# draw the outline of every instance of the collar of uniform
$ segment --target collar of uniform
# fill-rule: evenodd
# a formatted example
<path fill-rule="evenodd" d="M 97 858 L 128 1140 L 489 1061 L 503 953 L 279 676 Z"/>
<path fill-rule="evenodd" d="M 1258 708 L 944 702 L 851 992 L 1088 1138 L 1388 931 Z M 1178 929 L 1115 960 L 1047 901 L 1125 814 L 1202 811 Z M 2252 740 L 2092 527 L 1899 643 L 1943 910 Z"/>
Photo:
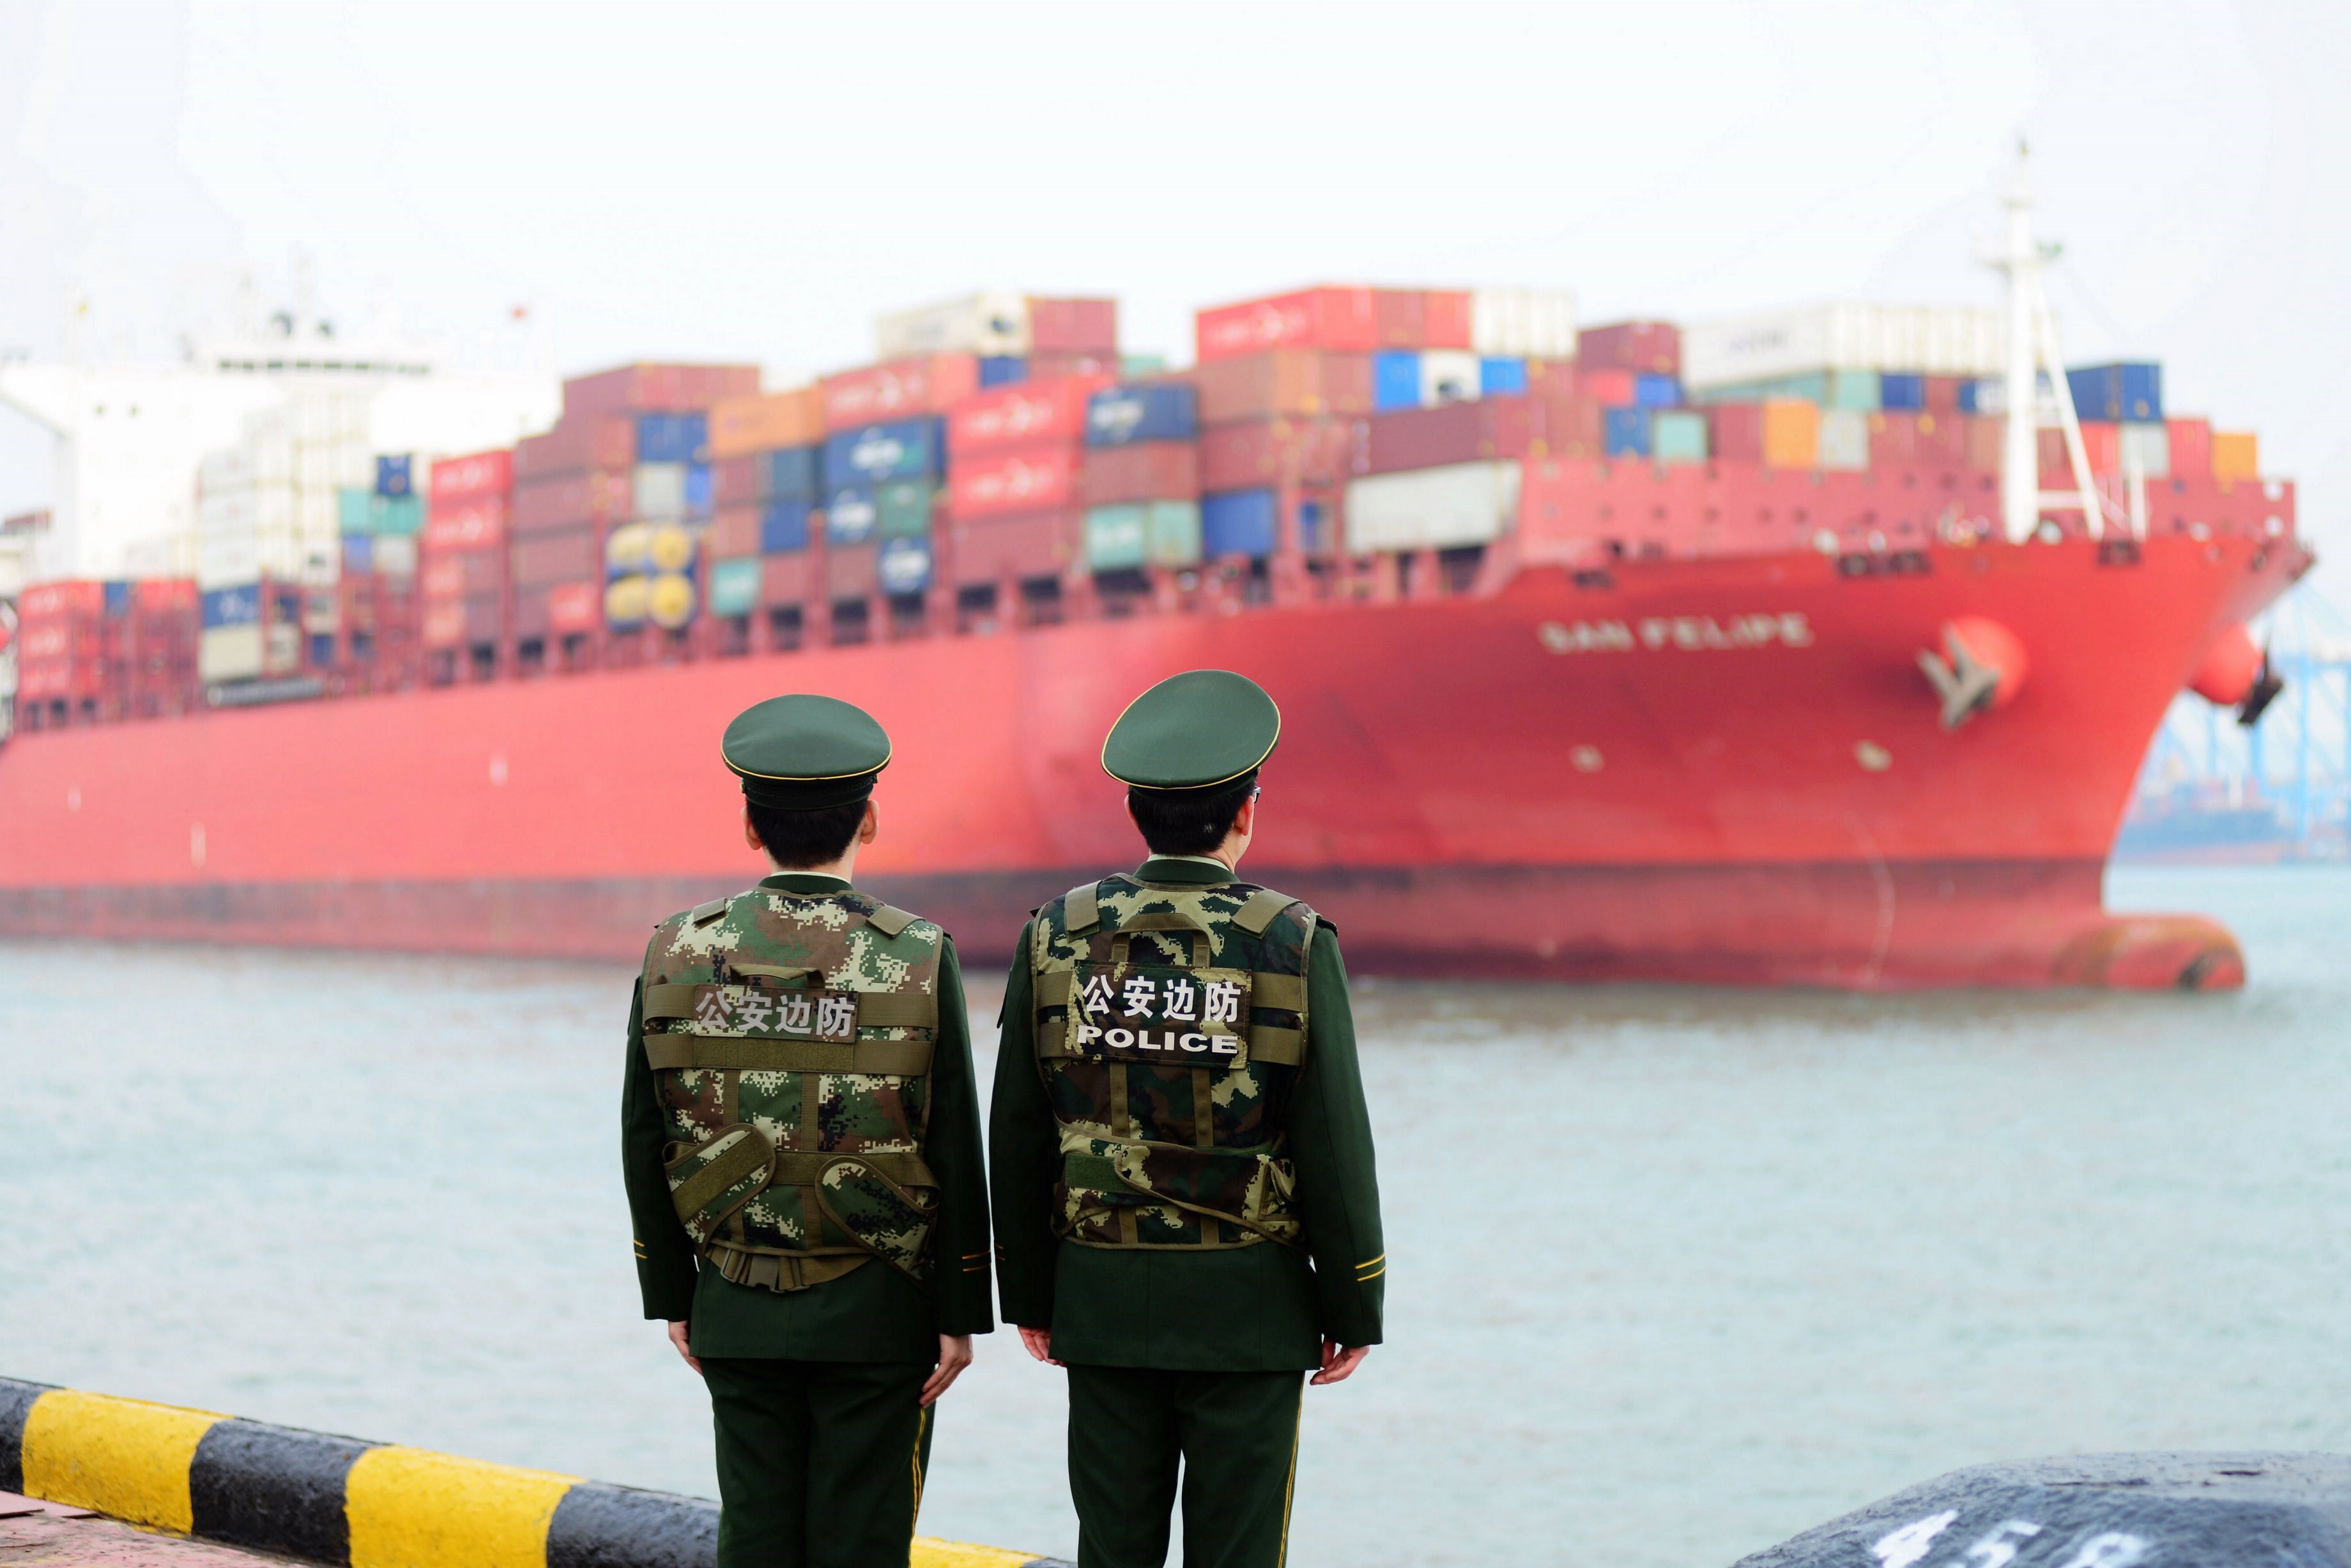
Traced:
<path fill-rule="evenodd" d="M 852 884 L 845 879 L 831 874 L 805 872 L 784 872 L 763 878 L 758 885 L 768 890 L 804 895 L 823 895 L 849 891 Z"/>
<path fill-rule="evenodd" d="M 1138 879 L 1149 883 L 1207 885 L 1234 881 L 1234 873 L 1221 862 L 1207 857 L 1155 855 L 1145 860 L 1135 873 Z"/>

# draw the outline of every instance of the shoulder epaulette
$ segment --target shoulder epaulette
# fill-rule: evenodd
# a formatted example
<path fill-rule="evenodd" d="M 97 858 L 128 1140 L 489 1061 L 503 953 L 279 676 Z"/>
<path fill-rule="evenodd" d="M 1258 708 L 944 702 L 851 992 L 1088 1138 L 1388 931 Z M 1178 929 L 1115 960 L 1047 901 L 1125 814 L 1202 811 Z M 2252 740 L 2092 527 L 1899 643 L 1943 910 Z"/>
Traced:
<path fill-rule="evenodd" d="M 1099 924 L 1098 883 L 1090 882 L 1070 891 L 1063 898 L 1065 929 L 1071 935 L 1077 935 L 1092 929 Z"/>
<path fill-rule="evenodd" d="M 715 899 L 695 906 L 687 913 L 688 923 L 695 925 L 705 925 L 724 914 L 733 901 L 730 895 Z"/>
<path fill-rule="evenodd" d="M 1285 909 L 1300 902 L 1293 897 L 1268 889 L 1260 889 L 1252 894 L 1231 917 L 1233 924 L 1254 936 L 1261 936 L 1278 915 Z"/>
<path fill-rule="evenodd" d="M 867 924 L 887 937 L 896 937 L 921 917 L 893 906 L 883 904 L 867 915 Z"/>

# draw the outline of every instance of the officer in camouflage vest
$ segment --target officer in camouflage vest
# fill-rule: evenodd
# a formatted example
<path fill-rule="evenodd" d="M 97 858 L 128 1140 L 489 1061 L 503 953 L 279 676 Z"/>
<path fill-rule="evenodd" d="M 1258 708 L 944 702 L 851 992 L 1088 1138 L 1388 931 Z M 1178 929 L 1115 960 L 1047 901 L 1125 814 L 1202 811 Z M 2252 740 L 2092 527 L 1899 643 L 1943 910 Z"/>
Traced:
<path fill-rule="evenodd" d="M 1085 883 L 1035 912 L 1008 980 L 990 1130 L 998 1281 L 1004 1312 L 1035 1357 L 1068 1367 L 1070 1482 L 1081 1525 L 1080 1568 L 1163 1568 L 1181 1465 L 1186 1568 L 1278 1568 L 1284 1559 L 1303 1384 L 1343 1381 L 1381 1338 L 1384 1261 L 1370 1133 L 1341 956 L 1332 927 L 1301 902 L 1235 876 L 1256 825 L 1258 771 L 1279 738 L 1280 713 L 1262 688 L 1233 673 L 1198 670 L 1159 684 L 1129 706 L 1103 747 L 1104 771 L 1128 786 L 1128 808 L 1151 852 L 1136 872 Z"/>
<path fill-rule="evenodd" d="M 713 1399 L 721 1503 L 718 1568 L 905 1568 L 932 1437 L 931 1406 L 971 1360 L 970 1335 L 990 1331 L 987 1201 L 964 999 L 953 945 L 941 928 L 853 890 L 857 852 L 875 838 L 879 818 L 869 798 L 891 749 L 881 726 L 848 703 L 794 695 L 758 704 L 727 727 L 722 756 L 743 783 L 746 841 L 778 869 L 754 887 L 663 921 L 649 946 L 631 1015 L 623 1110 L 624 1167 L 645 1316 L 666 1321 L 675 1348 L 705 1379 Z"/>

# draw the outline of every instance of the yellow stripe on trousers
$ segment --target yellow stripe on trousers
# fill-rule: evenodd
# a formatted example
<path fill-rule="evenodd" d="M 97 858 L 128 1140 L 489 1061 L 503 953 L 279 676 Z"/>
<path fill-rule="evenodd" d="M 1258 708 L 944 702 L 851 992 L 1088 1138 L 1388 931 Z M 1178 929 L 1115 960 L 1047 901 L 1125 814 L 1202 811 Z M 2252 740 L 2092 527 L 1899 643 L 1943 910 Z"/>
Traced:
<path fill-rule="evenodd" d="M 409 1448 L 385 1447 L 369 1449 L 356 1459 L 344 1483 L 351 1568 L 543 1568 L 548 1529 L 558 1504 L 578 1479 L 555 1473 L 496 1465 Z"/>
<path fill-rule="evenodd" d="M 216 1414 L 61 1389 L 42 1393 L 27 1413 L 22 1437 L 21 1462 L 25 1492 L 32 1497 L 92 1510 L 128 1521 L 186 1532 L 193 1527 L 189 1473 L 197 1446 L 207 1430 L 225 1417 Z"/>
<path fill-rule="evenodd" d="M 989 1546 L 930 1538 L 915 1538 L 911 1554 L 910 1568 L 1023 1568 L 1036 1558 L 1036 1554 L 1005 1550 Z"/>

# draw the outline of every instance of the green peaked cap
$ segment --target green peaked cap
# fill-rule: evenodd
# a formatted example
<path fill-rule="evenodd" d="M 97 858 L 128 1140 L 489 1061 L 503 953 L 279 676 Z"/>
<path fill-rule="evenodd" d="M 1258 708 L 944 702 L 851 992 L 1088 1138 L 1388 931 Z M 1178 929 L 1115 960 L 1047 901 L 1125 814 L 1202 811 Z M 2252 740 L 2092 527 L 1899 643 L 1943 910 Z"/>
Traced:
<path fill-rule="evenodd" d="M 1275 747 L 1280 729 L 1280 711 L 1264 689 L 1242 674 L 1222 670 L 1196 670 L 1168 678 L 1134 698 L 1112 729 L 1102 748 L 1102 766 L 1111 777 L 1133 787 L 1170 790 L 1196 789 L 1234 782 L 1257 770 Z"/>
<path fill-rule="evenodd" d="M 721 746 L 726 765 L 741 778 L 745 796 L 753 802 L 777 810 L 815 810 L 863 800 L 872 793 L 878 772 L 892 759 L 889 736 L 871 716 L 852 704 L 820 695 L 796 694 L 766 699 L 741 713 L 727 726 Z"/>

